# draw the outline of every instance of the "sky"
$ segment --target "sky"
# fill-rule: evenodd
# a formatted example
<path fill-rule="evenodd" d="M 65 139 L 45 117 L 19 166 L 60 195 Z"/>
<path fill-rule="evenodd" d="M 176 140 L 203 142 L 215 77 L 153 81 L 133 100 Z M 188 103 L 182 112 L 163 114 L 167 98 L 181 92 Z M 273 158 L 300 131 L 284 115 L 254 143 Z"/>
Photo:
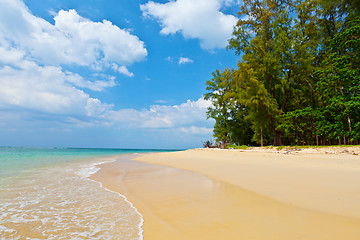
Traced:
<path fill-rule="evenodd" d="M 207 119 L 206 112 L 211 103 L 202 97 L 206 93 L 206 81 L 211 79 L 213 70 L 236 66 L 237 58 L 232 50 L 226 50 L 227 42 L 237 21 L 236 15 L 240 2 L 236 0 L 157 0 L 153 1 L 143 0 L 136 1 L 126 0 L 0 0 L 0 146 L 43 147 L 74 147 L 183 149 L 201 147 L 203 142 L 212 138 L 213 120 Z"/>

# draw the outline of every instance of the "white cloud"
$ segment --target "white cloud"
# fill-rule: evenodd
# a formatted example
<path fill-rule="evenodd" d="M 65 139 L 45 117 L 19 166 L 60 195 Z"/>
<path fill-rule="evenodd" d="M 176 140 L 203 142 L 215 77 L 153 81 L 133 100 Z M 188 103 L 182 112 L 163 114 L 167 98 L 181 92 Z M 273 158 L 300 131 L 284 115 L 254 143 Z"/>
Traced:
<path fill-rule="evenodd" d="M 25 52 L 18 49 L 10 48 L 9 47 L 7 43 L 0 40 L 0 64 L 15 64 L 23 59 L 25 55 Z M 2 46 L 2 45 L 6 45 L 7 46 Z"/>
<path fill-rule="evenodd" d="M 103 113 L 112 106 L 100 102 L 98 99 L 92 98 L 81 90 L 77 89 L 73 85 L 82 85 L 87 83 L 78 75 L 68 72 L 64 73 L 61 67 L 55 66 L 40 66 L 34 62 L 23 59 L 11 65 L 6 65 L 0 68 L 0 108 L 4 109 L 8 109 L 38 112 L 49 114 L 73 116 L 82 117 L 80 116 L 92 117 Z M 93 84 L 88 84 L 93 90 L 98 90 L 103 87 L 101 81 Z M 0 52 L 8 54 L 19 51 L 12 49 L 7 50 L 0 47 Z"/>
<path fill-rule="evenodd" d="M 100 100 L 89 95 L 83 90 L 101 91 L 108 87 L 116 86 L 115 76 L 106 75 L 101 72 L 105 67 L 130 77 L 135 75 L 126 68 L 136 61 L 144 60 L 147 55 L 144 43 L 128 31 L 119 28 L 108 21 L 94 22 L 79 16 L 75 10 L 63 11 L 54 14 L 55 25 L 50 23 L 32 14 L 21 0 L 0 0 L 0 125 L 9 128 L 20 129 L 24 122 L 35 128 L 28 128 L 35 132 L 36 127 L 40 128 L 44 125 L 55 127 L 60 125 L 53 124 L 54 120 L 64 127 L 93 126 L 109 126 L 121 128 L 140 128 L 146 131 L 176 130 L 185 134 L 193 134 L 208 133 L 207 128 L 213 124 L 206 119 L 206 110 L 210 103 L 202 98 L 197 101 L 189 101 L 175 106 L 161 105 L 155 105 L 143 110 L 127 109 L 116 110 L 113 105 L 104 103 Z M 87 79 L 76 73 L 67 70 L 67 66 L 74 64 L 100 72 L 92 75 Z"/>
<path fill-rule="evenodd" d="M 68 71 L 65 72 L 66 76 L 66 81 L 73 84 L 75 86 L 82 88 L 87 88 L 94 91 L 101 91 L 108 87 L 112 87 L 116 86 L 115 80 L 115 76 L 106 76 L 102 77 L 107 79 L 106 80 L 102 80 L 88 81 L 83 79 L 83 77 L 78 74 L 75 74 Z"/>
<path fill-rule="evenodd" d="M 118 64 L 113 63 L 112 68 L 113 66 L 113 70 L 118 72 L 129 77 L 134 77 L 134 75 L 131 71 L 130 73 L 129 71 L 124 65 L 120 66 L 116 65 Z"/>
<path fill-rule="evenodd" d="M 221 7 L 229 5 L 233 1 L 225 0 L 177 0 L 162 4 L 151 1 L 140 6 L 144 16 L 148 17 L 151 16 L 157 19 L 160 23 L 162 28 L 161 33 L 164 34 L 174 34 L 178 32 L 182 34 L 186 38 L 194 38 L 199 39 L 202 48 L 207 49 L 223 48 L 227 45 L 227 41 L 231 36 L 234 27 L 237 22 L 237 18 L 232 15 L 226 15 L 220 11 Z"/>
<path fill-rule="evenodd" d="M 86 93 L 81 89 L 88 89 L 101 92 L 104 88 L 116 86 L 115 77 L 99 73 L 85 79 L 81 75 L 66 70 L 66 65 L 75 64 L 100 71 L 104 68 L 110 68 L 115 65 L 117 71 L 130 77 L 134 75 L 125 66 L 142 60 L 148 55 L 143 42 L 135 36 L 105 20 L 101 22 L 93 22 L 78 15 L 75 10 L 61 11 L 54 16 L 55 25 L 50 23 L 41 18 L 34 16 L 25 5 L 23 1 L 17 0 L 0 0 L 0 110 L 9 109 L 24 114 L 38 114 L 49 117 L 62 115 L 59 120 L 70 119 L 74 122 L 91 122 L 95 119 L 101 119 L 103 114 L 113 107 L 104 103 Z"/>
<path fill-rule="evenodd" d="M 62 10 L 57 13 L 54 18 L 55 23 L 54 25 L 32 14 L 22 1 L 18 0 L 0 0 L 0 39 L 7 39 L 14 46 L 28 53 L 38 61 L 44 64 L 56 65 L 65 64 L 77 64 L 82 66 L 103 65 L 113 62 L 122 65 L 128 65 L 138 61 L 144 60 L 147 54 L 144 44 L 138 37 L 133 35 L 129 32 L 114 25 L 110 21 L 94 22 L 79 16 L 75 10 L 66 11 Z"/>
<path fill-rule="evenodd" d="M 199 127 L 203 127 L 209 125 L 209 122 L 206 117 L 206 113 L 207 109 L 212 103 L 208 101 L 201 98 L 196 101 L 188 101 L 179 105 L 167 106 L 169 105 L 154 105 L 147 109 L 138 110 L 130 109 L 126 109 L 115 111 L 109 111 L 107 117 L 111 122 L 116 123 L 124 123 L 130 127 L 151 128 L 155 129 L 166 128 L 184 128 L 196 125 Z"/>
<path fill-rule="evenodd" d="M 180 64 L 193 63 L 193 60 L 189 58 L 180 57 L 178 63 Z"/>
<path fill-rule="evenodd" d="M 156 100 L 155 103 L 160 104 L 165 104 L 169 101 L 163 100 Z"/>
<path fill-rule="evenodd" d="M 35 117 L 39 114 L 47 118 L 70 123 L 74 125 L 89 126 L 99 125 L 106 126 L 112 125 L 121 128 L 166 129 L 171 129 L 190 134 L 209 133 L 205 130 L 213 123 L 206 118 L 206 112 L 211 103 L 201 98 L 196 101 L 190 101 L 177 105 L 154 105 L 147 109 L 138 110 L 132 109 L 126 109 L 114 110 L 114 106 L 103 103 L 98 99 L 94 98 L 76 87 L 87 88 L 97 91 L 114 84 L 114 77 L 102 74 L 97 74 L 92 77 L 108 80 L 90 82 L 83 79 L 80 75 L 65 71 L 59 66 L 42 66 L 32 61 L 24 59 L 22 52 L 12 48 L 8 48 L 0 47 L 0 52 L 7 56 L 14 52 L 14 59 L 10 58 L 0 58 L 4 62 L 6 61 L 12 64 L 0 65 L 0 110 L 3 111 L 7 109 L 20 113 Z M 15 58 L 18 60 L 13 63 Z"/>
<path fill-rule="evenodd" d="M 226 7 L 235 6 L 233 5 L 238 5 L 238 6 L 242 4 L 242 0 L 224 0 L 224 4 Z"/>
<path fill-rule="evenodd" d="M 206 134 L 210 134 L 214 131 L 213 130 L 212 128 L 201 127 L 192 126 L 188 127 L 180 128 L 180 132 L 181 131 L 185 133 L 194 134 L 202 134 L 200 135 Z"/>

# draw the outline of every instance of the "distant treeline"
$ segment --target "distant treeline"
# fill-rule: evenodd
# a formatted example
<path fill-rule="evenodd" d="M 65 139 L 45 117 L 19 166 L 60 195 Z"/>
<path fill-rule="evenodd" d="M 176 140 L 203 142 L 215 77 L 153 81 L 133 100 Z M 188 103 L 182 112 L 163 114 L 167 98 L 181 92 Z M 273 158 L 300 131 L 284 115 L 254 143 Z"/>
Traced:
<path fill-rule="evenodd" d="M 212 105 L 208 110 L 208 117 L 215 119 L 214 137 L 218 144 L 253 145 L 316 145 L 359 144 L 360 139 L 360 5 L 357 0 L 244 0 L 238 15 L 240 17 L 227 47 L 241 57 L 235 69 L 216 70 L 213 74 L 213 78 L 207 82 L 205 98 L 211 101 Z"/>

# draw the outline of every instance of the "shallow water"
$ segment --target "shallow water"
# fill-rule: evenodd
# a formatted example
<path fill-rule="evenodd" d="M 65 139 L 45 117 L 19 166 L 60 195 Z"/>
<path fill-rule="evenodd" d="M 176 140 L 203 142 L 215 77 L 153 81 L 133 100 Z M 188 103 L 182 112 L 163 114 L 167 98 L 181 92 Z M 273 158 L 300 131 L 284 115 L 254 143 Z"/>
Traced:
<path fill-rule="evenodd" d="M 125 197 L 117 193 L 106 190 L 98 183 L 87 178 L 97 170 L 96 163 L 113 161 L 115 152 L 96 152 L 80 150 L 81 154 L 76 150 L 44 150 L 4 149 L 0 149 L 0 165 L 1 169 L 0 180 L 0 239 L 127 239 L 142 239 L 142 216 Z M 125 155 L 120 151 L 115 159 L 129 158 L 129 155 Z"/>

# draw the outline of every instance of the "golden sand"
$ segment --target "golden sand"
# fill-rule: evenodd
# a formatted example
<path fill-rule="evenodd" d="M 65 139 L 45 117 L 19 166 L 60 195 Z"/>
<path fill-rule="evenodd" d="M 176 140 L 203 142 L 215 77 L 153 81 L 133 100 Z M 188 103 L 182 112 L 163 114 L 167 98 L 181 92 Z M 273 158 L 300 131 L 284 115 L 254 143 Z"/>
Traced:
<path fill-rule="evenodd" d="M 337 155 L 302 153 L 294 155 L 277 153 L 204 150 L 189 150 L 184 152 L 161 153 L 145 155 L 136 159 L 138 161 L 120 161 L 102 165 L 101 170 L 92 177 L 102 182 L 106 188 L 123 193 L 144 216 L 144 240 L 181 239 L 262 239 L 266 240 L 313 239 L 360 239 L 360 156 L 347 154 Z"/>

